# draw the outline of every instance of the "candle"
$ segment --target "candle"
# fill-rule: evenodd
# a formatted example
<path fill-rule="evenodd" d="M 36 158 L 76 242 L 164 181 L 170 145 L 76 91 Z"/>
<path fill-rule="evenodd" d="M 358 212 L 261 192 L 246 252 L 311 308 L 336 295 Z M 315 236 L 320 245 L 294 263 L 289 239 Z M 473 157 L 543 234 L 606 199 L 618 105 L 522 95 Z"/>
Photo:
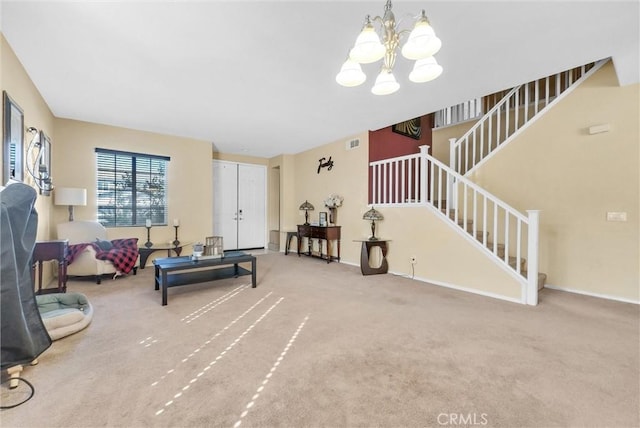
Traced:
<path fill-rule="evenodd" d="M 174 219 L 173 221 L 173 225 L 175 226 L 179 226 L 179 221 L 178 219 Z"/>
<path fill-rule="evenodd" d="M 145 223 L 146 227 L 151 227 L 151 223 L 152 224 L 150 219 L 147 219 Z"/>

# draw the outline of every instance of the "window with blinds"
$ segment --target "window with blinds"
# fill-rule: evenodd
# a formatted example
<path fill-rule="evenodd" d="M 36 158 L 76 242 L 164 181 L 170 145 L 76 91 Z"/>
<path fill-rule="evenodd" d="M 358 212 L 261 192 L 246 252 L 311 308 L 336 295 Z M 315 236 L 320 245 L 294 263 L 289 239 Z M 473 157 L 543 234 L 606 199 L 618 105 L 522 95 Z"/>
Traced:
<path fill-rule="evenodd" d="M 98 221 L 106 227 L 144 226 L 148 218 L 153 225 L 167 225 L 167 199 L 166 176 L 169 157 L 96 148 L 97 172 L 97 199 Z"/>

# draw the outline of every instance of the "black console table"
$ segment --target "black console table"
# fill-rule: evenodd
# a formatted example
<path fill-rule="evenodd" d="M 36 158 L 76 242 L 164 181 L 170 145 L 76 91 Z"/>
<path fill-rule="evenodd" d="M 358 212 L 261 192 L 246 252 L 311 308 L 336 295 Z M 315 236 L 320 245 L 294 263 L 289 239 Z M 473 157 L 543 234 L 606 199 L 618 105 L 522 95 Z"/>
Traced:
<path fill-rule="evenodd" d="M 297 225 L 298 253 L 299 256 L 303 254 L 309 256 L 318 257 L 327 260 L 327 264 L 333 260 L 340 261 L 340 250 L 341 226 L 325 226 L 303 225 Z M 319 239 L 319 250 L 316 254 L 312 250 L 312 239 Z M 306 253 L 301 252 L 301 246 L 302 238 L 307 238 L 308 245 Z M 331 241 L 337 241 L 337 256 L 332 255 Z M 323 251 L 322 241 L 326 241 L 326 255 Z"/>

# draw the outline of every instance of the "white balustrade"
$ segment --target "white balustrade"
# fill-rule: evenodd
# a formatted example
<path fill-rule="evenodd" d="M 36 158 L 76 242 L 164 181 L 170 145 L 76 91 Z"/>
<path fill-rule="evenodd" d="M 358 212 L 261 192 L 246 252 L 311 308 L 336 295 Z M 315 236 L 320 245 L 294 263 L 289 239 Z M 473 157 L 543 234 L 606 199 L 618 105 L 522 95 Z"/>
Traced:
<path fill-rule="evenodd" d="M 421 146 L 419 154 L 404 156 L 370 163 L 372 192 L 373 197 L 371 204 L 379 206 L 432 206 L 444 220 L 452 223 L 462 231 L 463 235 L 488 254 L 496 262 L 514 274 L 521 284 L 522 303 L 537 304 L 538 250 L 538 211 L 532 211 L 526 216 L 428 154 L 428 146 Z M 527 269 L 523 271 L 521 261 L 527 257 Z M 498 245 L 500 241 L 504 246 L 504 255 Z M 515 254 L 515 264 L 510 258 L 510 254 Z"/>
<path fill-rule="evenodd" d="M 565 96 L 582 81 L 591 75 L 607 61 L 603 60 L 597 63 L 587 65 L 563 72 L 515 87 L 508 92 L 472 127 L 450 147 L 450 166 L 460 174 L 465 175 L 483 162 L 501 146 L 532 123 L 538 114 Z"/>

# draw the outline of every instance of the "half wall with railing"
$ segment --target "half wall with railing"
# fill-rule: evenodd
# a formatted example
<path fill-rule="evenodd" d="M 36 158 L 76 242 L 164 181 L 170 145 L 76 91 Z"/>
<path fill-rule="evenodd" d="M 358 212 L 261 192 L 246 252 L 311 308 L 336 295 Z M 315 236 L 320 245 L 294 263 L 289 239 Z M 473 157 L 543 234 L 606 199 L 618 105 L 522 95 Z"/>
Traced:
<path fill-rule="evenodd" d="M 531 210 L 524 214 L 489 193 L 428 154 L 428 146 L 421 146 L 418 154 L 369 163 L 372 191 L 372 204 L 378 206 L 424 206 L 435 211 L 443 220 L 517 279 L 521 285 L 521 302 L 532 305 L 537 304 L 538 286 L 538 210 Z M 449 204 L 455 200 L 456 204 Z"/>

